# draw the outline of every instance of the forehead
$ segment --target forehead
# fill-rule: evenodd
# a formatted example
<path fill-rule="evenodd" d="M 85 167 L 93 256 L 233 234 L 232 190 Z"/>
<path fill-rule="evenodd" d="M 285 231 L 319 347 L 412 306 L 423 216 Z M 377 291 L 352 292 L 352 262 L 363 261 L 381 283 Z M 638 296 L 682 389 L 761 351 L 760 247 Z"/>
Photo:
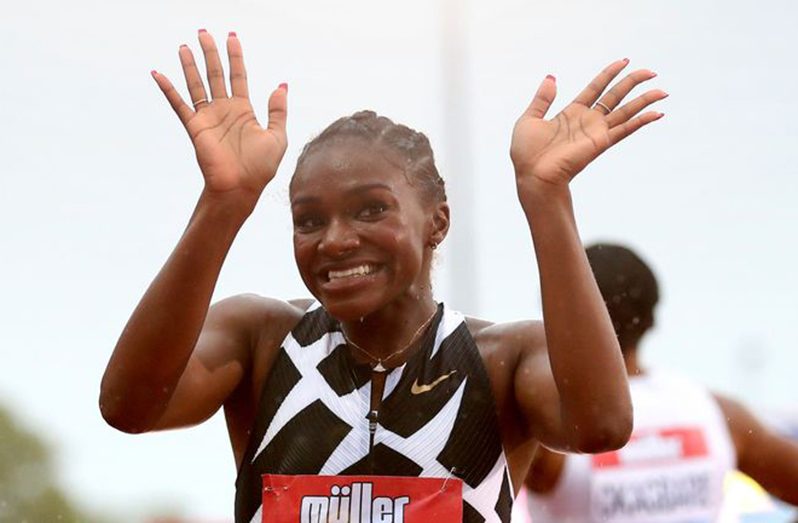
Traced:
<path fill-rule="evenodd" d="M 349 139 L 323 145 L 309 154 L 297 168 L 290 185 L 290 197 L 292 201 L 301 197 L 331 192 L 352 190 L 364 185 L 378 184 L 400 193 L 409 190 L 414 190 L 408 177 L 394 154 L 385 147 L 368 143 L 363 140 Z"/>

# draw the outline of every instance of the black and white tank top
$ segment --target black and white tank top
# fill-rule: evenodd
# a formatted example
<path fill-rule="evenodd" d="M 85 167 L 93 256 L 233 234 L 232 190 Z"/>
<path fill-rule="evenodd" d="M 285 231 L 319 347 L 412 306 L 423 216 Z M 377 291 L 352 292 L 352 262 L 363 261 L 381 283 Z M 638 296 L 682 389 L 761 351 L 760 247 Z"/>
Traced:
<path fill-rule="evenodd" d="M 388 372 L 373 443 L 368 422 L 371 393 L 371 367 L 355 363 L 342 335 L 339 322 L 317 304 L 310 309 L 284 341 L 264 387 L 257 416 L 236 483 L 235 523 L 261 523 L 262 474 L 370 475 L 428 477 L 459 477 L 463 482 L 463 522 L 509 523 L 513 500 L 513 491 L 499 431 L 496 409 L 487 373 L 462 315 L 439 305 L 430 329 L 423 335 L 420 349 L 404 364 Z"/>

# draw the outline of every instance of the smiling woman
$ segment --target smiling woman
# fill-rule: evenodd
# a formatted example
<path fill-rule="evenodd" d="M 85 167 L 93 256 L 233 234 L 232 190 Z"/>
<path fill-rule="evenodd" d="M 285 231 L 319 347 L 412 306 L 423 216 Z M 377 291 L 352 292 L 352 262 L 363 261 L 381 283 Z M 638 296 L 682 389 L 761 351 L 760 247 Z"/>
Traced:
<path fill-rule="evenodd" d="M 433 251 L 447 236 L 450 209 L 428 140 L 422 134 L 366 110 L 338 120 L 307 145 L 300 156 L 290 189 L 296 264 L 313 299 L 288 302 L 251 295 L 231 297 L 211 306 L 210 300 L 224 260 L 235 237 L 277 169 L 286 148 L 287 86 L 283 84 L 270 95 L 268 126 L 260 127 L 250 104 L 240 42 L 233 32 L 226 38 L 230 69 L 230 94 L 213 38 L 201 29 L 199 39 L 207 67 L 208 92 L 188 46 L 179 52 L 192 104 L 186 103 L 163 74 L 152 75 L 191 137 L 205 185 L 185 233 L 133 313 L 112 354 L 102 382 L 100 410 L 112 427 L 134 433 L 200 424 L 223 406 L 237 467 L 236 521 L 274 521 L 303 509 L 302 495 L 314 500 L 314 507 L 350 521 L 374 521 L 414 514 L 426 521 L 509 521 L 512 502 L 539 444 L 566 451 L 593 452 L 619 448 L 631 431 L 631 408 L 624 366 L 613 330 L 580 243 L 571 206 L 569 181 L 600 153 L 662 114 L 643 110 L 666 94 L 656 89 L 620 105 L 634 87 L 655 75 L 639 69 L 607 89 L 628 61 L 614 61 L 571 103 L 550 121 L 544 118 L 556 94 L 556 79 L 547 77 L 514 127 L 511 150 L 519 201 L 528 220 L 540 271 L 544 320 L 501 324 L 469 318 L 435 301 L 429 280 Z"/>

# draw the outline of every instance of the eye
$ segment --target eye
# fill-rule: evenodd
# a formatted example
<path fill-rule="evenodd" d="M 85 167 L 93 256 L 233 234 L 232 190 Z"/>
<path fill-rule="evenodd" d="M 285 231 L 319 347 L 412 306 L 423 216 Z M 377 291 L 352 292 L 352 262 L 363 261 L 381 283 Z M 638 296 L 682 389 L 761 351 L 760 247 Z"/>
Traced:
<path fill-rule="evenodd" d="M 386 204 L 379 202 L 374 202 L 366 205 L 358 211 L 357 216 L 358 219 L 373 219 L 377 218 L 389 209 Z"/>
<path fill-rule="evenodd" d="M 319 216 L 311 214 L 303 214 L 298 216 L 294 220 L 294 228 L 300 232 L 311 232 L 323 226 L 323 219 Z"/>

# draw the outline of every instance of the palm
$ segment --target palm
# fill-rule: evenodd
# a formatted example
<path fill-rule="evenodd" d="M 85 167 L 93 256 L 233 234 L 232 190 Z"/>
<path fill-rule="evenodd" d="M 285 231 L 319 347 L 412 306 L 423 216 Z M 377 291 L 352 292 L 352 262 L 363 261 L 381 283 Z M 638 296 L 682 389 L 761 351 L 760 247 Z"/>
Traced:
<path fill-rule="evenodd" d="M 207 190 L 221 192 L 239 189 L 260 192 L 274 175 L 285 148 L 285 138 L 272 130 L 262 128 L 257 121 L 249 101 L 243 98 L 229 98 L 215 101 L 197 113 L 187 122 L 186 127 L 194 145 L 198 162 L 204 176 Z"/>
<path fill-rule="evenodd" d="M 513 134 L 512 154 L 515 164 L 524 166 L 523 170 L 545 182 L 567 183 L 595 158 L 610 146 L 609 128 L 601 114 L 577 104 L 572 104 L 550 121 L 525 115 L 517 122 Z"/>
<path fill-rule="evenodd" d="M 512 136 L 511 155 L 519 179 L 532 180 L 561 185 L 566 185 L 592 161 L 610 147 L 643 126 L 661 117 L 661 113 L 647 112 L 637 116 L 639 112 L 652 103 L 668 95 L 658 90 L 650 91 L 619 107 L 620 103 L 637 84 L 653 78 L 655 74 L 645 70 L 634 71 L 604 94 L 609 84 L 626 65 L 627 60 L 612 63 L 584 89 L 565 109 L 549 121 L 544 118 L 556 95 L 556 83 L 553 77 L 548 76 L 541 85 L 532 102 L 516 123 Z"/>
<path fill-rule="evenodd" d="M 249 99 L 248 88 L 240 43 L 233 32 L 228 37 L 227 43 L 230 66 L 230 95 L 228 95 L 222 67 L 213 38 L 206 32 L 200 31 L 199 39 L 205 58 L 210 97 L 206 89 L 190 50 L 186 45 L 180 48 L 180 58 L 193 106 L 186 104 L 165 76 L 153 72 L 156 81 L 188 132 L 194 146 L 197 159 L 205 180 L 205 190 L 210 193 L 234 193 L 250 203 L 258 197 L 268 182 L 274 177 L 287 145 L 285 130 L 287 87 L 283 84 L 270 95 L 269 102 L 269 120 L 266 129 L 258 123 Z"/>

